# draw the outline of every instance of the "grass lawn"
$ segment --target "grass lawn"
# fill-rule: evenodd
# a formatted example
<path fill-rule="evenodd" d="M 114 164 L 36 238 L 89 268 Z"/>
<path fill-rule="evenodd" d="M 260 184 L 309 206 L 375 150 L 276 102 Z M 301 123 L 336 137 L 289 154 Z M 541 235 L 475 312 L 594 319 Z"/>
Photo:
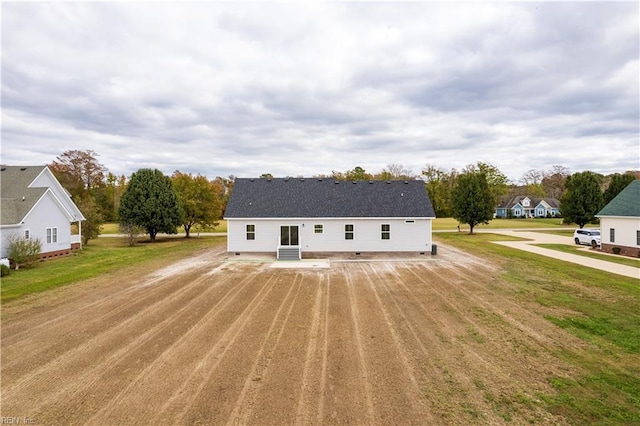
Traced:
<path fill-rule="evenodd" d="M 501 277 L 508 285 L 514 299 L 518 303 L 539 305 L 540 309 L 551 308 L 563 314 L 545 316 L 549 321 L 593 345 L 581 349 L 567 350 L 557 350 L 554 355 L 561 358 L 574 367 L 577 373 L 571 378 L 558 376 L 551 379 L 551 384 L 557 392 L 553 395 L 540 395 L 539 398 L 551 412 L 564 415 L 571 424 L 608 425 L 640 424 L 640 311 L 640 286 L 637 280 L 587 268 L 578 268 L 570 264 L 551 258 L 536 255 L 487 242 L 504 238 L 490 234 L 440 233 L 434 235 L 434 240 L 444 242 L 493 261 L 502 266 L 504 272 Z"/>
<path fill-rule="evenodd" d="M 572 246 L 561 244 L 535 244 L 538 246 L 560 251 L 567 253 L 579 255 L 586 257 L 603 260 L 634 267 L 640 267 L 640 258 L 633 258 L 626 256 L 620 256 L 610 255 L 591 250 L 584 250 L 584 246 L 577 246 L 579 245 Z"/>
<path fill-rule="evenodd" d="M 538 219 L 494 219 L 490 221 L 488 225 L 481 224 L 476 226 L 474 229 L 482 229 L 537 228 L 556 228 L 578 227 L 574 225 L 563 224 L 561 218 L 542 218 Z M 453 218 L 436 218 L 433 223 L 433 230 L 456 230 L 459 224 L 457 220 Z M 461 231 L 469 231 L 469 226 L 466 224 L 460 224 Z"/>
<path fill-rule="evenodd" d="M 29 295 L 71 284 L 119 269 L 131 267 L 138 267 L 148 262 L 153 262 L 159 265 L 185 258 L 203 248 L 216 244 L 222 244 L 226 241 L 226 237 L 176 238 L 164 238 L 160 235 L 155 243 L 141 242 L 130 248 L 124 238 L 102 238 L 91 240 L 89 245 L 67 257 L 47 261 L 39 263 L 33 268 L 14 271 L 8 276 L 2 278 L 2 285 L 0 289 L 0 301 L 4 303 Z"/>
<path fill-rule="evenodd" d="M 191 230 L 191 235 L 195 235 L 199 232 L 227 232 L 227 220 L 219 220 L 217 226 L 208 228 L 193 227 Z M 101 234 L 119 234 L 119 223 L 106 223 L 102 225 L 102 230 Z M 177 228 L 178 234 L 185 234 L 183 227 Z"/>

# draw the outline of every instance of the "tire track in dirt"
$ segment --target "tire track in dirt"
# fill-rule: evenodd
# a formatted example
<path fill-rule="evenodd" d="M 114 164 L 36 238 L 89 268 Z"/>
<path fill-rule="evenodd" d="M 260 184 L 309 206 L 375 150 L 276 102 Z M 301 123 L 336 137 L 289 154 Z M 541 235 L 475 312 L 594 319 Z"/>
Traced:
<path fill-rule="evenodd" d="M 273 353 L 281 338 L 299 294 L 302 280 L 300 274 L 296 274 L 293 284 L 290 288 L 277 310 L 269 328 L 266 333 L 262 344 L 256 356 L 251 369 L 248 374 L 243 387 L 235 404 L 232 411 L 227 424 L 246 424 L 254 404 L 255 394 L 259 385 L 258 381 L 262 381 L 271 361 Z M 295 287 L 296 291 L 290 303 L 289 299 Z M 281 315 L 286 306 L 287 307 L 285 316 L 281 319 Z"/>
<path fill-rule="evenodd" d="M 566 366 L 558 366 L 558 361 L 546 355 L 547 351 L 518 350 L 519 346 L 537 342 L 515 325 L 505 321 L 482 324 L 476 319 L 464 317 L 465 322 L 470 322 L 474 334 L 452 336 L 450 358 L 469 367 L 462 369 L 454 364 L 451 371 L 458 371 L 455 375 L 448 374 L 447 380 L 451 382 L 452 386 L 464 389 L 468 399 L 464 404 L 469 404 L 475 410 L 482 410 L 485 417 L 496 416 L 484 394 L 490 392 L 507 399 L 512 398 L 516 395 L 528 395 L 534 399 L 537 392 L 550 392 L 549 382 L 544 378 L 549 376 L 554 369 L 557 374 L 566 374 Z M 445 289 L 436 291 L 440 298 L 451 297 L 459 307 L 470 306 L 476 308 L 480 302 L 473 291 L 455 292 L 456 288 L 469 284 L 472 288 L 471 281 L 478 282 L 477 277 L 471 277 L 455 282 L 442 272 L 446 267 L 431 271 L 438 279 L 434 282 Z M 418 274 L 416 265 L 407 265 L 408 271 L 418 280 L 429 286 L 423 269 Z M 519 407 L 534 411 L 537 417 L 543 418 L 546 414 L 538 407 Z M 511 343 L 515 338 L 519 343 L 514 348 L 504 344 Z M 486 311 L 500 317 L 500 311 L 495 313 L 493 307 Z M 488 327 L 488 331 L 481 333 L 477 331 Z M 522 337 L 518 337 L 514 331 L 521 333 Z M 446 289 L 455 290 L 448 294 Z M 519 405 L 513 402 L 514 409 Z M 509 416 L 517 417 L 513 412 Z M 485 289 L 480 286 L 479 290 Z"/>
<path fill-rule="evenodd" d="M 427 419 L 432 418 L 426 407 L 421 388 L 414 372 L 418 369 L 409 362 L 408 351 L 395 330 L 387 308 L 381 299 L 378 288 L 383 285 L 376 273 L 377 266 L 358 264 L 357 271 L 347 271 L 348 276 L 353 273 L 351 281 L 354 285 L 358 301 L 361 306 L 357 309 L 363 318 L 361 322 L 364 352 L 371 379 L 371 385 L 376 413 L 375 424 L 392 424 L 403 420 L 408 412 L 415 418 Z M 369 270 L 376 278 L 371 277 Z"/>
<path fill-rule="evenodd" d="M 150 414 L 160 415 L 159 408 L 169 397 L 176 388 L 176 383 L 184 383 L 184 370 L 189 366 L 193 368 L 189 370 L 193 375 L 201 368 L 200 355 L 192 349 L 200 347 L 206 350 L 206 346 L 195 344 L 204 340 L 203 335 L 214 320 L 226 314 L 233 319 L 247 317 L 247 313 L 260 297 L 269 290 L 273 277 L 268 278 L 254 296 L 251 286 L 258 279 L 260 275 L 248 275 L 238 283 L 232 286 L 225 295 L 213 303 L 207 302 L 204 296 L 197 298 L 208 303 L 205 313 L 195 322 L 186 322 L 186 328 L 177 333 L 176 338 L 160 352 L 156 353 L 143 368 L 135 371 L 133 376 L 123 382 L 123 386 L 114 386 L 114 393 L 87 422 L 87 424 L 119 424 L 126 423 L 128 418 L 149 419 Z M 154 371 L 162 371 L 166 372 L 154 384 L 149 383 L 149 374 Z M 239 303 L 241 312 L 238 314 L 234 309 L 233 303 Z M 167 394 L 167 398 L 163 399 L 157 397 L 162 390 Z M 241 296 L 245 294 L 253 296 L 247 302 Z M 179 363 L 172 362 L 175 356 L 181 357 Z M 150 420 L 150 424 L 159 424 L 163 422 Z M 142 399 L 133 396 L 145 395 Z M 234 274 L 228 279 L 233 282 Z"/>
<path fill-rule="evenodd" d="M 303 391 L 304 373 L 311 330 L 312 314 L 315 305 L 317 291 L 323 284 L 323 272 L 309 271 L 301 272 L 303 282 L 295 303 L 277 344 L 269 355 L 269 363 L 257 378 L 254 398 L 246 400 L 244 405 L 250 407 L 251 413 L 244 423 L 257 425 L 272 424 L 294 424 L 296 420 L 296 405 Z M 273 393 L 274 388 L 279 391 Z"/>
<path fill-rule="evenodd" d="M 433 268 L 424 267 L 423 274 L 414 276 L 423 291 L 419 296 L 415 291 L 415 287 L 403 279 L 403 272 L 416 265 L 386 265 L 389 272 L 395 276 L 394 281 L 402 287 L 412 302 L 405 301 L 401 308 L 397 302 L 396 304 L 406 315 L 413 315 L 415 324 L 421 324 L 424 317 L 429 318 L 430 327 L 422 327 L 412 335 L 421 342 L 425 338 L 429 347 L 422 345 L 424 357 L 430 360 L 431 368 L 436 370 L 435 382 L 433 377 L 429 377 L 430 385 L 426 387 L 431 405 L 435 411 L 439 413 L 440 421 L 465 424 L 473 419 L 462 417 L 451 406 L 452 399 L 462 406 L 479 407 L 490 413 L 476 383 L 477 377 L 484 377 L 485 381 L 501 377 L 508 382 L 508 377 L 488 360 L 479 354 L 477 349 L 462 339 L 457 338 L 466 328 L 468 321 L 465 315 L 460 315 L 461 309 L 456 306 L 450 307 L 451 302 L 446 300 L 431 279 L 439 267 Z M 428 308 L 423 301 L 435 298 L 448 309 L 439 311 L 436 304 L 430 303 Z M 424 328 L 434 327 L 435 334 L 427 333 Z M 396 297 L 390 292 L 391 298 L 396 302 Z M 478 365 L 483 366 L 478 370 Z M 459 299 L 458 304 L 462 303 Z"/>
<path fill-rule="evenodd" d="M 206 277 L 200 277 L 185 287 L 184 297 L 169 299 L 160 307 L 172 312 L 167 316 L 157 308 L 157 302 L 133 319 L 129 318 L 124 323 L 120 323 L 84 344 L 79 346 L 69 354 L 57 359 L 63 361 L 46 364 L 30 374 L 25 382 L 3 391 L 5 398 L 10 399 L 17 390 L 27 394 L 32 401 L 28 408 L 36 413 L 43 405 L 50 405 L 63 397 L 68 400 L 76 399 L 83 390 L 93 387 L 106 375 L 138 349 L 144 347 L 148 353 L 147 343 L 157 338 L 171 326 L 182 316 L 194 316 L 196 305 L 202 304 L 202 299 L 196 296 L 206 294 L 217 289 L 216 285 L 209 287 L 203 293 L 199 286 Z M 106 357 L 100 357 L 104 347 L 117 348 Z M 121 335 L 135 336 L 130 341 L 119 344 L 118 340 Z M 62 376 L 66 385 L 60 386 Z M 156 322 L 156 318 L 164 318 L 160 322 Z M 47 394 L 47 398 L 38 395 Z M 140 330 L 144 330 L 141 334 L 137 334 Z M 143 324 L 149 324 L 149 328 Z"/>
<path fill-rule="evenodd" d="M 187 293 L 194 291 L 193 287 L 180 285 L 186 277 L 200 275 L 199 270 L 185 275 L 179 275 L 167 280 L 165 284 L 150 291 L 143 292 L 124 301 L 119 298 L 114 297 L 104 301 L 102 310 L 107 311 L 103 314 L 93 315 L 87 312 L 90 318 L 81 317 L 60 324 L 52 325 L 52 329 L 38 332 L 33 336 L 20 342 L 3 342 L 3 350 L 8 358 L 15 360 L 3 364 L 2 368 L 6 379 L 11 380 L 14 375 L 35 364 L 44 364 L 75 355 L 80 346 L 98 340 L 104 334 L 112 331 L 112 329 L 105 329 L 104 324 L 116 324 L 120 327 L 127 327 L 130 322 L 139 320 L 139 316 L 152 312 L 168 298 L 178 299 L 188 297 Z M 38 343 L 43 338 L 42 334 L 58 334 L 61 338 L 57 340 L 50 346 L 44 347 Z M 13 352 L 24 354 L 20 357 L 14 357 Z M 150 306 L 149 300 L 157 300 Z M 73 329 L 73 334 L 67 331 Z M 86 340 L 90 335 L 90 342 Z"/>
<path fill-rule="evenodd" d="M 329 271 L 330 281 L 330 298 L 328 293 L 326 339 L 326 345 L 324 351 L 323 368 L 321 380 L 320 397 L 317 424 L 370 424 L 373 420 L 368 414 L 366 392 L 358 358 L 358 352 L 355 340 L 355 333 L 346 278 L 341 269 L 333 269 Z"/>
<path fill-rule="evenodd" d="M 368 371 L 365 358 L 363 340 L 361 333 L 360 316 L 352 277 L 347 269 L 346 275 L 348 295 L 351 306 L 351 320 L 354 331 L 355 341 L 358 357 L 358 362 L 360 370 L 360 375 L 364 386 L 366 406 L 367 423 L 373 423 L 375 420 L 375 415 L 373 403 L 373 392 L 371 386 L 371 377 Z"/>
<path fill-rule="evenodd" d="M 205 369 L 206 373 L 198 385 L 190 389 L 185 402 L 185 398 L 182 394 L 182 408 L 176 413 L 172 413 L 170 423 L 189 424 L 217 424 L 226 422 L 231 415 L 231 411 L 241 392 L 245 379 L 249 374 L 250 364 L 242 361 L 254 359 L 260 350 L 261 344 L 268 328 L 273 323 L 276 311 L 285 305 L 285 294 L 289 293 L 296 283 L 288 281 L 286 271 L 277 271 L 275 276 L 277 279 L 270 292 L 266 294 L 242 323 L 212 366 Z M 221 404 L 211 405 L 211 396 L 216 394 L 220 389 L 221 384 L 224 389 L 224 393 L 216 395 L 221 399 Z"/>
<path fill-rule="evenodd" d="M 125 298 L 130 293 L 139 290 L 136 286 L 132 284 L 125 283 L 123 288 L 119 288 L 114 292 L 114 286 L 110 285 L 102 290 L 101 288 L 92 290 L 90 294 L 82 293 L 63 300 L 57 303 L 51 303 L 41 309 L 39 313 L 35 315 L 30 311 L 28 315 L 22 314 L 25 318 L 20 327 L 14 327 L 11 323 L 7 326 L 3 327 L 3 340 L 7 339 L 8 343 L 14 343 L 25 336 L 31 337 L 33 333 L 37 332 L 42 329 L 48 330 L 52 325 L 66 320 L 80 313 L 86 312 L 90 312 L 89 317 L 96 308 L 114 298 Z M 198 256 L 198 258 L 203 259 L 209 257 L 219 257 L 225 253 L 224 247 L 215 247 Z M 59 307 L 70 304 L 77 305 L 81 305 L 77 310 L 60 313 Z M 153 279 L 153 273 L 146 276 L 138 279 L 146 280 Z M 94 299 L 87 303 L 74 303 L 88 298 Z M 54 313 L 53 317 L 45 320 L 41 317 Z M 72 288 L 63 288 L 59 290 L 69 292 Z M 111 278 L 114 274 L 108 274 L 107 279 Z M 101 297 L 106 294 L 108 299 Z M 201 267 L 204 268 L 211 265 Z"/>
<path fill-rule="evenodd" d="M 328 276 L 322 277 L 317 286 L 316 296 L 312 310 L 312 318 L 310 326 L 310 331 L 305 353 L 305 360 L 303 370 L 301 390 L 296 406 L 295 424 L 302 425 L 307 425 L 313 423 L 312 419 L 314 418 L 312 411 L 313 403 L 313 394 L 316 389 L 324 390 L 323 375 L 323 371 L 326 371 L 326 359 L 326 344 L 327 340 L 326 329 L 328 298 Z M 319 406 L 316 418 L 321 416 L 322 408 Z M 318 397 L 319 405 L 323 398 L 323 392 Z M 323 344 L 322 349 L 318 348 L 321 340 Z M 319 382 L 321 385 L 314 385 Z M 316 351 L 321 351 L 320 355 Z"/>

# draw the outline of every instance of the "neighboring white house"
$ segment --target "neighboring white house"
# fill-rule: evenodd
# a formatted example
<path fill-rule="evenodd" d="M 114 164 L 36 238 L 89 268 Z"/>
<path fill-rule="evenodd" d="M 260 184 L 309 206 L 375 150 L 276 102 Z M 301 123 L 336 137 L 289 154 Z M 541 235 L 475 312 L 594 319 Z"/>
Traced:
<path fill-rule="evenodd" d="M 280 259 L 299 259 L 307 255 L 332 252 L 414 252 L 423 253 L 432 250 L 432 224 L 435 214 L 423 181 L 336 181 L 332 179 L 308 178 L 246 179 L 235 179 L 234 187 L 225 214 L 228 230 L 228 252 L 273 252 Z"/>
<path fill-rule="evenodd" d="M 500 218 L 534 218 L 555 217 L 560 215 L 559 200 L 552 198 L 540 198 L 525 196 L 518 196 L 514 197 L 504 197 L 495 210 L 495 217 Z"/>
<path fill-rule="evenodd" d="M 624 189 L 599 212 L 596 216 L 600 219 L 601 237 L 601 250 L 608 252 L 613 252 L 616 247 L 620 249 L 620 254 L 637 257 L 640 256 L 640 180 L 635 180 Z"/>
<path fill-rule="evenodd" d="M 70 250 L 81 247 L 81 232 L 77 236 L 71 234 L 71 224 L 77 222 L 79 231 L 81 231 L 81 221 L 86 220 L 67 192 L 58 181 L 47 166 L 9 166 L 1 165 L 0 170 L 0 188 L 1 192 L 0 209 L 0 253 L 2 257 L 7 257 L 7 239 L 13 234 L 29 238 L 37 238 L 42 242 L 41 258 L 45 258 L 68 254 Z"/>

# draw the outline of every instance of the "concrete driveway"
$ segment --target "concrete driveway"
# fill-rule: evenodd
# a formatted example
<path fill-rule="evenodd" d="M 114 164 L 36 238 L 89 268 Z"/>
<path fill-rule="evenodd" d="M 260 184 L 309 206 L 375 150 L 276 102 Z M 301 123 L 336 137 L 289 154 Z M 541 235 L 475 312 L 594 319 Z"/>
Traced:
<path fill-rule="evenodd" d="M 536 244 L 559 244 L 574 245 L 573 239 L 570 237 L 552 234 L 525 229 L 489 229 L 485 230 L 479 230 L 475 232 L 491 233 L 513 237 L 526 238 L 528 241 L 496 241 L 495 243 L 529 252 L 562 260 L 583 266 L 602 270 L 608 272 L 633 278 L 640 279 L 640 267 L 634 267 L 598 259 L 594 259 L 589 257 L 571 254 L 536 246 Z M 584 246 L 585 250 L 590 250 L 589 246 Z M 536 229 L 536 231 L 544 231 L 544 229 Z"/>

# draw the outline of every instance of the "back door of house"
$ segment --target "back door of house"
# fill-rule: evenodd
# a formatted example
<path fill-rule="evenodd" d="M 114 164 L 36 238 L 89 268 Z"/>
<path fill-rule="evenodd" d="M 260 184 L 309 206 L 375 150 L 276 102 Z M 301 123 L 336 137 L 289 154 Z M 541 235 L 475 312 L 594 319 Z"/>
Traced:
<path fill-rule="evenodd" d="M 299 246 L 299 227 L 296 225 L 282 225 L 280 232 L 280 244 L 283 246 Z"/>

